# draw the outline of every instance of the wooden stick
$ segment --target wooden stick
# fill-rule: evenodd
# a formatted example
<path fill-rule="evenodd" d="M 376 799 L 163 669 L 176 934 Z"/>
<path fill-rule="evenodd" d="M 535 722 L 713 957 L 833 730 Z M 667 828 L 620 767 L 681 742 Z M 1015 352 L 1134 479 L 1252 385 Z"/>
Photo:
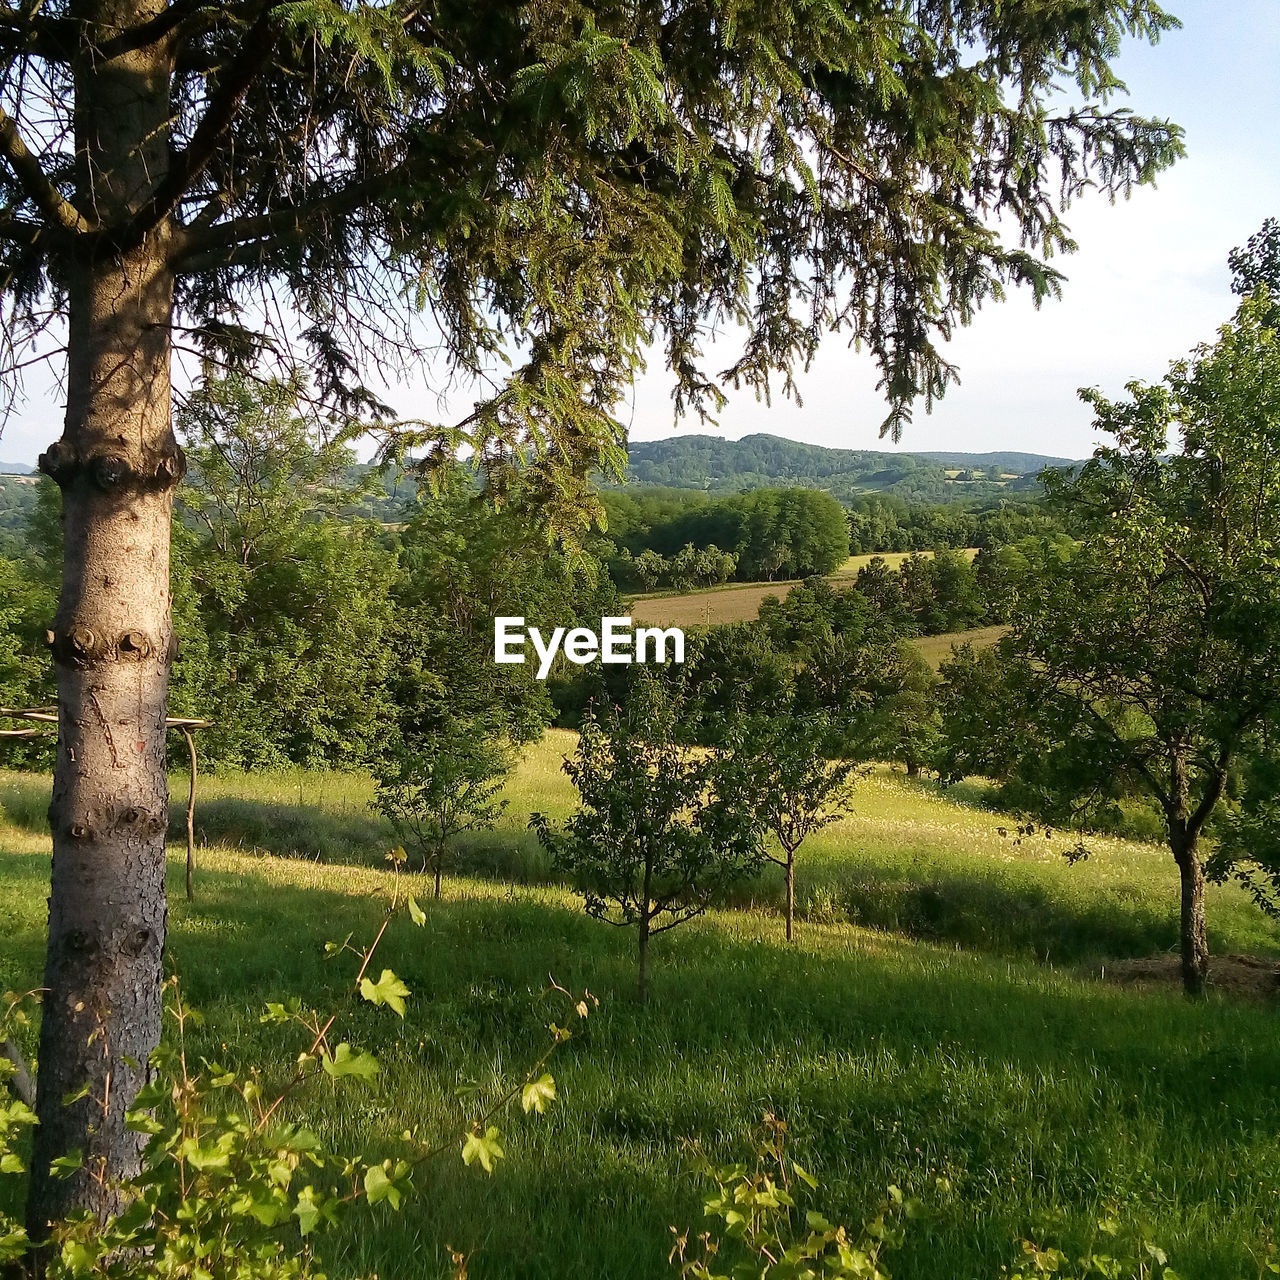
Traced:
<path fill-rule="evenodd" d="M 35 1108 L 35 1085 L 29 1069 L 19 1049 L 10 1040 L 0 1040 L 0 1054 L 9 1059 L 16 1069 L 12 1082 L 12 1086 L 19 1099 L 29 1107 Z"/>
<path fill-rule="evenodd" d="M 56 708 L 40 708 L 18 709 L 0 707 L 0 717 L 29 720 L 35 722 L 55 724 L 59 721 Z M 171 728 L 196 729 L 212 727 L 213 722 L 193 717 L 167 717 L 166 726 Z"/>
<path fill-rule="evenodd" d="M 188 901 L 193 900 L 194 841 L 194 814 L 196 782 L 198 769 L 196 749 L 191 731 L 184 725 L 181 730 L 188 746 L 190 765 L 189 792 L 186 816 L 187 853 L 186 870 L 186 894 Z"/>
<path fill-rule="evenodd" d="M 58 719 L 56 709 L 39 708 L 35 709 L 20 709 L 0 708 L 0 716 L 56 724 Z"/>

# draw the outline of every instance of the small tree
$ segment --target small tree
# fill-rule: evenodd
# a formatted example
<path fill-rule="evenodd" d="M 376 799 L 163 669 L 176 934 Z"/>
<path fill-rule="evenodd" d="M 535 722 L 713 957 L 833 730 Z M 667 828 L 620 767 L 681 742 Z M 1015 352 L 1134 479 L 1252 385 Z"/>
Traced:
<path fill-rule="evenodd" d="M 903 763 L 909 777 L 917 777 L 922 767 L 932 759 L 939 742 L 941 718 L 938 702 L 938 677 L 917 647 L 909 642 L 900 641 L 890 645 L 869 646 L 865 660 L 870 707 L 867 714 L 861 753 L 867 758 Z"/>
<path fill-rule="evenodd" d="M 737 564 L 737 557 L 734 553 L 722 551 L 712 542 L 698 553 L 697 571 L 700 582 L 707 587 L 726 583 L 736 570 Z"/>
<path fill-rule="evenodd" d="M 491 828 L 504 809 L 507 801 L 495 799 L 510 766 L 510 751 L 480 723 L 455 721 L 427 738 L 418 746 L 401 748 L 390 760 L 377 765 L 376 807 L 392 822 L 401 838 L 419 853 L 423 872 L 434 872 L 434 898 L 441 897 L 441 873 L 451 842 L 463 832 Z"/>
<path fill-rule="evenodd" d="M 646 592 L 654 590 L 668 570 L 668 563 L 662 555 L 651 549 L 646 549 L 635 559 L 634 568 L 643 588 Z"/>
<path fill-rule="evenodd" d="M 786 939 L 792 942 L 794 929 L 795 863 L 799 848 L 810 835 L 835 821 L 850 804 L 853 762 L 828 758 L 828 752 L 841 736 L 826 717 L 809 715 L 801 717 L 755 716 L 745 722 L 738 746 L 738 795 L 744 807 L 754 814 L 761 831 L 776 840 L 779 853 L 764 852 L 764 857 L 784 869 L 786 886 Z"/>
<path fill-rule="evenodd" d="M 637 929 L 638 997 L 645 1004 L 649 991 L 648 949 L 651 938 L 703 913 L 728 888 L 756 871 L 761 860 L 760 839 L 750 813 L 726 784 L 732 775 L 728 751 L 695 749 L 682 745 L 675 735 L 679 697 L 653 677 L 643 677 L 633 686 L 628 707 L 608 709 L 584 725 L 575 755 L 563 766 L 581 796 L 581 806 L 560 832 L 552 829 L 544 814 L 533 814 L 530 824 L 561 870 L 569 874 L 582 892 L 587 913 L 614 926 Z"/>
<path fill-rule="evenodd" d="M 701 551 L 689 541 L 677 552 L 670 562 L 671 585 L 681 591 L 688 590 L 697 585 L 703 573 L 703 556 Z"/>

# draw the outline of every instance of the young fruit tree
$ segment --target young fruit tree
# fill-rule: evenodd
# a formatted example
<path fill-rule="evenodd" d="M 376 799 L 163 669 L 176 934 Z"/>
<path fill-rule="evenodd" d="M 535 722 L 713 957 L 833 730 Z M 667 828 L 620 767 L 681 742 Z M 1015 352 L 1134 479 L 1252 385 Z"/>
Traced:
<path fill-rule="evenodd" d="M 387 418 L 365 381 L 426 368 L 432 388 L 484 387 L 483 398 L 457 422 L 419 422 L 392 443 L 434 458 L 471 448 L 499 499 L 516 464 L 553 528 L 583 529 L 593 467 L 623 465 L 617 409 L 642 362 L 656 351 L 672 373 L 676 411 L 714 412 L 727 384 L 766 393 L 775 374 L 787 392 L 826 332 L 845 332 L 877 360 L 896 435 L 919 397 L 931 403 L 954 376 L 939 345 L 985 301 L 1024 284 L 1038 301 L 1058 290 L 1061 277 L 1043 258 L 1073 248 L 1060 210 L 1084 189 L 1124 194 L 1182 153 L 1177 127 L 1119 109 L 1112 62 L 1125 35 L 1153 41 L 1175 23 L 1151 0 L 1080 0 L 1070 5 L 781 1 L 747 8 L 727 0 L 678 0 L 662 5 L 521 3 L 426 5 L 406 0 L 53 0 L 0 4 L 0 272 L 8 391 L 35 341 L 65 360 L 65 430 L 41 460 L 64 494 L 64 572 L 53 642 L 61 722 L 52 811 L 54 853 L 30 1219 L 34 1231 L 74 1206 L 109 1212 L 117 1179 L 137 1167 L 141 1139 L 125 1122 L 160 1031 L 164 939 L 165 695 L 175 644 L 169 610 L 170 510 L 186 465 L 170 425 L 174 352 L 220 367 L 307 363 L 321 401 Z M 708 334 L 733 324 L 742 344 L 718 378 L 707 369 Z M 49 1162 L 78 1147 L 82 1171 L 51 1180 Z"/>
<path fill-rule="evenodd" d="M 434 874 L 434 898 L 440 899 L 442 869 L 451 844 L 463 832 L 491 828 L 507 805 L 497 797 L 511 764 L 510 752 L 485 726 L 472 722 L 453 721 L 419 744 L 396 752 L 389 760 L 377 762 L 374 770 L 377 786 L 375 805 L 420 856 L 422 871 Z"/>
<path fill-rule="evenodd" d="M 1201 993 L 1209 971 L 1202 837 L 1224 795 L 1233 766 L 1280 708 L 1280 598 L 1275 577 L 1280 558 L 1280 352 L 1267 291 L 1262 287 L 1246 299 L 1213 346 L 1204 346 L 1155 385 L 1130 384 L 1128 401 L 1114 403 L 1088 391 L 1098 426 L 1114 437 L 1074 479 L 1059 476 L 1050 487 L 1072 515 L 1079 543 L 1070 554 L 1046 555 L 1043 567 L 1020 585 L 1006 649 L 1012 660 L 1000 676 L 998 660 L 958 662 L 948 681 L 988 665 L 998 677 L 982 695 L 999 711 L 976 736 L 1003 740 L 967 751 L 960 740 L 976 726 L 953 695 L 945 695 L 952 775 L 993 766 L 1029 785 L 1045 815 L 1067 821 L 1135 792 L 1153 800 L 1162 815 L 1181 886 L 1181 973 L 1188 993 Z"/>
<path fill-rule="evenodd" d="M 705 912 L 723 893 L 757 871 L 763 856 L 755 820 L 732 785 L 739 781 L 738 768 L 725 750 L 692 748 L 680 742 L 677 730 L 678 696 L 653 677 L 634 682 L 625 708 L 612 707 L 584 724 L 575 754 L 563 766 L 579 793 L 580 807 L 558 831 L 543 814 L 532 814 L 531 824 L 543 846 L 582 892 L 587 913 L 614 926 L 637 929 L 638 998 L 644 1004 L 649 996 L 649 940 Z"/>
<path fill-rule="evenodd" d="M 765 851 L 765 857 L 784 869 L 786 901 L 786 940 L 793 941 L 795 906 L 795 868 L 798 849 L 809 836 L 837 820 L 851 803 L 854 762 L 829 758 L 828 752 L 841 744 L 843 735 L 822 715 L 808 714 L 801 716 L 754 716 L 743 723 L 735 754 L 739 801 L 752 813 L 764 834 L 776 841 L 778 853 Z"/>

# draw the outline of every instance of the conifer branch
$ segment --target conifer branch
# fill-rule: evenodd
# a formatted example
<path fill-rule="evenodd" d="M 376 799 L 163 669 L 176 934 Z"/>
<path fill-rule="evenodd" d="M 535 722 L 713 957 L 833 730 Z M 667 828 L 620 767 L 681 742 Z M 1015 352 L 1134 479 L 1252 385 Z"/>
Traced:
<path fill-rule="evenodd" d="M 4 109 L 0 107 L 0 152 L 23 189 L 50 223 L 65 231 L 80 234 L 88 234 L 98 229 L 96 221 L 90 220 L 54 186 L 42 169 L 38 159 L 28 148 L 18 132 L 17 125 Z"/>

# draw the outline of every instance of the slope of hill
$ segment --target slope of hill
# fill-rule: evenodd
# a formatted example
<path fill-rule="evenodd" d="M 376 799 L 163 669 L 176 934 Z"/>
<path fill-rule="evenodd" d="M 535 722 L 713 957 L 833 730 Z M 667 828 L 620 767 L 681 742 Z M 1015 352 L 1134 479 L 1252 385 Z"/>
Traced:
<path fill-rule="evenodd" d="M 382 1063 L 375 1094 L 303 1085 L 289 1098 L 290 1118 L 354 1152 L 413 1150 L 392 1137 L 408 1124 L 446 1152 L 420 1171 L 403 1213 L 356 1205 L 322 1236 L 339 1276 L 376 1274 L 411 1280 L 457 1275 L 444 1241 L 465 1255 L 473 1280 L 674 1280 L 671 1225 L 701 1232 L 709 1186 L 695 1171 L 691 1142 L 719 1158 L 752 1157 L 766 1108 L 787 1122 L 790 1150 L 821 1178 L 821 1191 L 799 1206 L 860 1224 L 899 1183 L 924 1202 L 891 1255 L 893 1275 L 915 1278 L 1006 1276 L 1027 1256 L 1017 1239 L 1035 1226 L 1038 1243 L 1111 1250 L 1103 1216 L 1140 1224 L 1188 1277 L 1222 1280 L 1268 1275 L 1280 1153 L 1275 1002 L 1233 1000 L 1227 988 L 1194 1003 L 1156 984 L 1117 981 L 1177 940 L 1178 914 L 1168 853 L 1127 840 L 1090 839 L 1096 856 L 1068 867 L 1060 839 L 1015 841 L 1000 833 L 1011 817 L 981 808 L 977 784 L 948 793 L 878 768 L 856 782 L 854 809 L 805 841 L 798 871 L 799 928 L 787 944 L 778 914 L 782 875 L 774 868 L 735 900 L 751 909 L 714 911 L 657 939 L 650 1006 L 635 1001 L 635 933 L 588 919 L 579 898 L 548 875 L 546 855 L 525 827 L 534 808 L 560 823 L 576 803 L 562 764 L 575 739 L 555 730 L 526 750 L 504 793 L 510 804 L 497 825 L 457 850 L 470 876 L 450 872 L 420 931 L 397 911 L 378 954 L 412 992 L 406 1016 L 347 1013 L 337 992 L 355 971 L 318 960 L 325 940 L 349 934 L 367 946 L 393 893 L 422 892 L 417 875 L 375 870 L 396 835 L 370 812 L 375 787 L 366 774 L 219 772 L 201 781 L 197 901 L 182 898 L 182 845 L 170 845 L 171 949 L 187 1000 L 204 1015 L 187 1026 L 189 1061 L 217 1059 L 289 1080 L 299 1047 L 289 1030 L 258 1023 L 265 1003 L 292 997 L 344 1017 L 336 1026 Z M 49 885 L 48 778 L 0 772 L 0 990 L 39 986 Z M 515 1085 L 566 1004 L 547 976 L 600 1001 L 549 1065 L 561 1098 L 545 1118 L 510 1107 L 493 1116 L 509 1156 L 490 1180 L 458 1158 L 465 1117 Z M 1217 885 L 1207 899 L 1211 933 L 1222 950 L 1274 958 L 1276 935 L 1237 885 Z"/>
<path fill-rule="evenodd" d="M 34 468 L 24 463 L 0 461 L 0 475 L 6 475 L 10 474 L 23 475 L 34 473 Z"/>
<path fill-rule="evenodd" d="M 699 434 L 629 445 L 630 482 L 724 493 L 759 487 L 797 485 L 825 489 L 844 502 L 869 493 L 891 493 L 918 501 L 944 501 L 1041 492 L 1037 476 L 1045 466 L 1072 466 L 1071 460 L 1018 452 L 913 454 L 827 448 L 760 433 L 734 440 Z"/>
<path fill-rule="evenodd" d="M 1081 465 L 1077 460 L 1017 451 L 962 452 L 928 451 L 914 456 L 941 463 L 947 468 L 970 468 L 987 469 L 998 466 L 1021 475 L 1034 475 L 1046 467 L 1069 468 Z"/>

